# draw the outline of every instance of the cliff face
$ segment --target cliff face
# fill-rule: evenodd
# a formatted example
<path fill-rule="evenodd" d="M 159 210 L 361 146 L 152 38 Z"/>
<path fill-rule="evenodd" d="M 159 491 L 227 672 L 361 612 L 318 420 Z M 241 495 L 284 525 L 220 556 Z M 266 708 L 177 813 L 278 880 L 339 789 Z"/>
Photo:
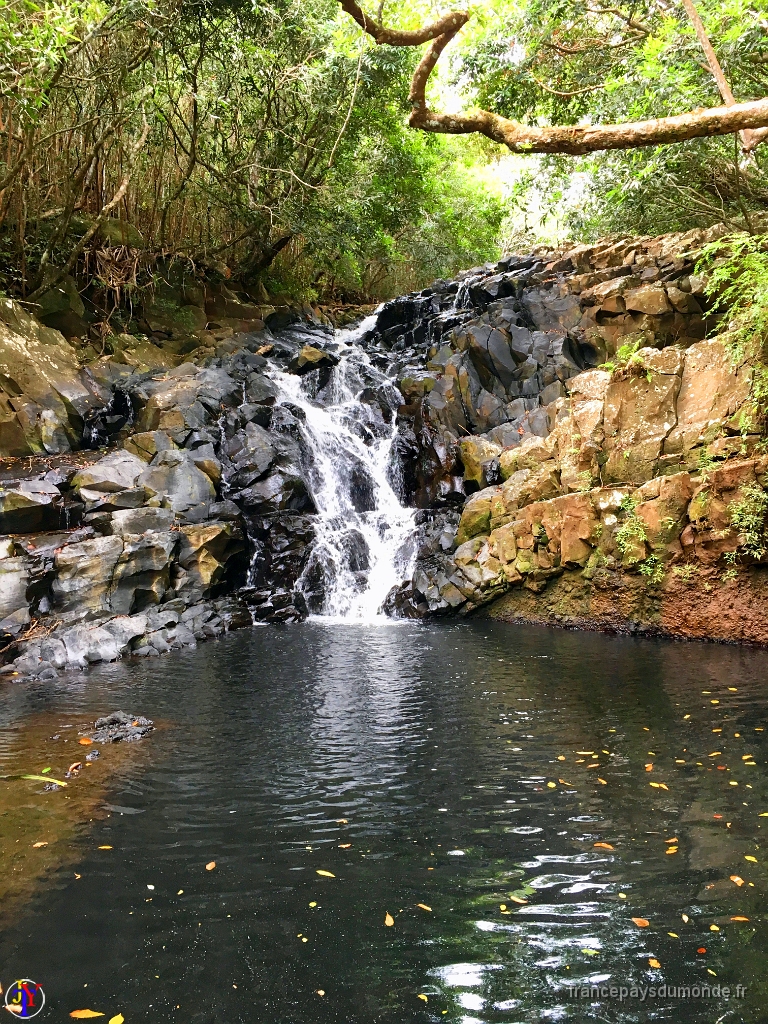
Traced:
<path fill-rule="evenodd" d="M 464 502 L 451 551 L 435 529 L 426 529 L 413 583 L 392 597 L 392 605 L 409 614 L 485 611 L 498 618 L 704 638 L 765 642 L 768 636 L 759 611 L 766 584 L 761 537 L 768 509 L 768 459 L 752 424 L 751 366 L 734 364 L 716 337 L 700 341 L 708 322 L 702 283 L 692 273 L 692 258 L 704 239 L 693 234 L 540 254 L 539 267 L 475 280 L 474 289 L 517 286 L 511 299 L 489 301 L 474 319 L 454 327 L 441 337 L 442 364 L 411 417 L 420 448 L 446 452 L 442 479 L 473 492 Z M 488 429 L 491 405 L 504 420 Z M 507 378 L 494 344 L 513 370 Z M 515 419 L 520 393 L 529 406 Z M 588 368 L 596 360 L 608 360 L 608 369 Z"/>

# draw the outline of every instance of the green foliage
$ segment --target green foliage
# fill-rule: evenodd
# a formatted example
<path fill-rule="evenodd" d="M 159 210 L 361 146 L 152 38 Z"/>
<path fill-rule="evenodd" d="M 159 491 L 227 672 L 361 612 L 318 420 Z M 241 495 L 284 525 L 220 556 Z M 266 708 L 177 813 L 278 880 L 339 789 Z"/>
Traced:
<path fill-rule="evenodd" d="M 639 572 L 647 579 L 649 583 L 658 584 L 663 581 L 665 574 L 663 563 L 657 555 L 651 554 L 639 567 Z"/>
<path fill-rule="evenodd" d="M 674 566 L 672 570 L 673 574 L 687 584 L 690 584 L 700 572 L 699 566 L 694 562 L 688 562 L 681 565 Z"/>
<path fill-rule="evenodd" d="M 741 497 L 729 504 L 728 509 L 731 527 L 739 533 L 739 545 L 744 553 L 757 559 L 764 555 L 768 546 L 768 494 L 757 484 L 750 484 L 741 489 Z"/>
<path fill-rule="evenodd" d="M 641 500 L 633 494 L 626 494 L 620 504 L 620 511 L 624 517 L 614 536 L 617 546 L 624 556 L 639 542 L 643 544 L 648 540 L 644 521 L 637 514 L 637 508 Z"/>

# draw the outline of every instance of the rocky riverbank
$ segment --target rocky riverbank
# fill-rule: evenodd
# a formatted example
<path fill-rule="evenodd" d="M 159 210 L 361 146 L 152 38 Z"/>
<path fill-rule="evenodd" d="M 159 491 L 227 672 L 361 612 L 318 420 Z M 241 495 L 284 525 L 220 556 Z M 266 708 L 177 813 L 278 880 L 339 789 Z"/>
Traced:
<path fill-rule="evenodd" d="M 72 310 L 48 313 L 45 324 L 11 300 L 0 300 L 0 624 L 7 676 L 43 676 L 128 654 L 150 657 L 256 621 L 288 622 L 323 609 L 329 578 L 324 568 L 329 532 L 318 531 L 318 466 L 306 420 L 310 404 L 337 403 L 342 372 L 355 352 L 354 402 L 343 415 L 347 437 L 371 446 L 396 428 L 388 476 L 401 504 L 416 508 L 410 578 L 390 592 L 384 605 L 391 615 L 486 614 L 508 619 L 756 642 L 768 641 L 758 613 L 764 587 L 763 553 L 743 524 L 765 519 L 768 466 L 760 434 L 749 418 L 752 367 L 735 365 L 711 332 L 717 326 L 694 268 L 697 252 L 717 231 L 650 239 L 623 239 L 511 257 L 385 304 L 351 332 L 338 334 L 318 308 L 257 306 L 234 284 L 168 286 L 135 320 L 146 333 L 112 336 L 104 354 L 54 328 L 70 326 Z M 332 551 L 351 587 L 365 587 L 371 546 L 357 528 Z M 356 455 L 347 494 L 353 513 L 376 512 L 375 483 Z M 302 377 L 301 403 L 284 382 Z"/>

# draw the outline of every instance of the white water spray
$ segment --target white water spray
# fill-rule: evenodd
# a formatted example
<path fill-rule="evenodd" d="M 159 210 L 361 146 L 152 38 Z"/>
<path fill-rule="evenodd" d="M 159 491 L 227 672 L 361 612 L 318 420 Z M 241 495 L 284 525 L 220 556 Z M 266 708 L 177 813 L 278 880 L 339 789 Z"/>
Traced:
<path fill-rule="evenodd" d="M 414 558 L 414 511 L 402 505 L 390 481 L 393 471 L 391 452 L 397 429 L 394 414 L 387 425 L 378 407 L 360 398 L 365 390 L 393 387 L 386 377 L 373 366 L 364 351 L 355 344 L 352 332 L 337 333 L 339 362 L 323 392 L 323 405 L 311 399 L 302 377 L 275 371 L 270 376 L 280 389 L 279 402 L 301 408 L 305 417 L 300 427 L 309 457 L 308 480 L 317 511 L 313 549 L 297 587 L 307 595 L 314 613 L 344 621 L 371 622 L 384 619 L 380 608 L 391 588 L 409 578 Z M 321 594 L 312 607 L 312 592 Z"/>

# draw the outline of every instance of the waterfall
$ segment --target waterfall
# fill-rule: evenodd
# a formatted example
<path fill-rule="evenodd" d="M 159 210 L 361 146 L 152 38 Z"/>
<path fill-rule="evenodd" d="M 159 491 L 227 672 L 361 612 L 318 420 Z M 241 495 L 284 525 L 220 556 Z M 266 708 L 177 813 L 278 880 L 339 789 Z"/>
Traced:
<path fill-rule="evenodd" d="M 339 331 L 336 337 L 338 362 L 324 386 L 318 389 L 318 371 L 303 377 L 273 369 L 269 374 L 279 389 L 278 402 L 300 412 L 298 417 L 306 459 L 305 471 L 317 511 L 313 547 L 298 584 L 311 614 L 347 621 L 372 622 L 384 618 L 380 609 L 391 588 L 409 577 L 414 557 L 414 510 L 403 506 L 396 492 L 398 468 L 391 456 L 397 429 L 395 412 L 402 400 L 392 381 L 373 366 L 365 351 L 355 343 L 364 326 L 355 331 Z"/>

